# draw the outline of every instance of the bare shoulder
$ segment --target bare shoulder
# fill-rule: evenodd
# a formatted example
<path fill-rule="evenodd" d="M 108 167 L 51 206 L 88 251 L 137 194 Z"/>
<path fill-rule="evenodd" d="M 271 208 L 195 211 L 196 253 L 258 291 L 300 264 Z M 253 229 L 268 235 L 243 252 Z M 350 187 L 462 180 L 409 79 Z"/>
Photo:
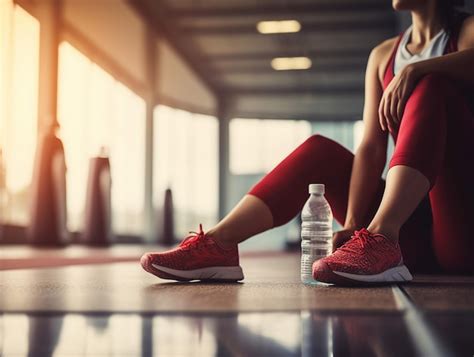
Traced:
<path fill-rule="evenodd" d="M 373 66 L 377 68 L 378 77 L 381 82 L 383 81 L 384 71 L 389 60 L 390 56 L 397 41 L 398 36 L 396 36 L 391 38 L 384 41 L 375 47 L 373 49 L 370 55 L 369 63 Z"/>
<path fill-rule="evenodd" d="M 472 15 L 471 15 L 464 20 L 459 34 L 458 45 L 459 50 L 464 50 L 468 48 L 473 48 L 474 46 L 474 16 Z"/>

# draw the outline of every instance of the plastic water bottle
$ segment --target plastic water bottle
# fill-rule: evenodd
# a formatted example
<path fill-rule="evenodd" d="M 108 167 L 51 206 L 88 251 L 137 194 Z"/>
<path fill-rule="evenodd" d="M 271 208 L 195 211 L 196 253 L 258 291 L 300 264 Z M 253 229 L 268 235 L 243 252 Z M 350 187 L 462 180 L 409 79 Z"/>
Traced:
<path fill-rule="evenodd" d="M 332 250 L 332 231 L 333 215 L 329 204 L 324 196 L 325 188 L 324 184 L 309 184 L 309 190 L 310 196 L 303 208 L 301 215 L 302 221 L 301 236 L 302 240 L 301 245 L 302 250 L 301 263 L 301 279 L 304 284 L 315 285 L 319 283 L 312 278 L 312 268 L 313 262 L 330 254 Z"/>

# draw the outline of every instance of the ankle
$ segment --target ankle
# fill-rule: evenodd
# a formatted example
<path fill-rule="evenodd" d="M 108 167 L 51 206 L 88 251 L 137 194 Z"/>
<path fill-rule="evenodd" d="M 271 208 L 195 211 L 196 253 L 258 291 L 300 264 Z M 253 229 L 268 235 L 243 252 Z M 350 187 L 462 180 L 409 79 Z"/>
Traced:
<path fill-rule="evenodd" d="M 377 234 L 381 234 L 387 238 L 388 239 L 395 243 L 398 243 L 399 237 L 399 229 L 397 228 L 375 223 L 371 223 L 367 228 L 367 229 L 370 233 Z"/>
<path fill-rule="evenodd" d="M 237 246 L 237 243 L 233 242 L 227 234 L 222 230 L 215 227 L 206 232 L 206 236 L 211 237 L 221 248 L 225 249 L 229 249 L 233 248 Z"/>

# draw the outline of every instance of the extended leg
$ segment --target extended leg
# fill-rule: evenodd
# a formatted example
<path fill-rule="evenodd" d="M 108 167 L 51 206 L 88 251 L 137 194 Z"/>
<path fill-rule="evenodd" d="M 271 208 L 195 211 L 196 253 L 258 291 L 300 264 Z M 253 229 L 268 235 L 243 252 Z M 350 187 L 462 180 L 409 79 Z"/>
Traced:
<path fill-rule="evenodd" d="M 352 166 L 353 154 L 338 143 L 319 135 L 313 135 L 305 141 L 250 190 L 249 194 L 217 225 L 206 233 L 201 228 L 198 232 L 184 240 L 177 248 L 166 252 L 153 252 L 144 254 L 141 259 L 141 264 L 146 271 L 164 279 L 185 280 L 214 280 L 237 281 L 243 279 L 243 273 L 239 264 L 238 243 L 256 234 L 289 221 L 299 213 L 308 197 L 308 184 L 313 183 L 322 183 L 326 185 L 326 195 L 336 219 L 343 225 L 346 213 L 348 193 Z"/>
<path fill-rule="evenodd" d="M 320 135 L 313 135 L 292 152 L 278 165 L 250 190 L 248 194 L 241 201 L 219 224 L 208 232 L 212 236 L 224 246 L 238 243 L 254 235 L 274 227 L 279 226 L 289 221 L 299 213 L 308 197 L 308 184 L 313 183 L 322 183 L 326 185 L 326 196 L 331 206 L 334 216 L 343 225 L 347 208 L 348 192 L 353 159 L 353 154 L 338 143 Z M 384 180 L 380 180 L 381 186 Z"/>
<path fill-rule="evenodd" d="M 259 198 L 255 196 L 247 194 L 241 200 L 231 211 L 229 214 L 214 227 L 207 232 L 207 235 L 212 236 L 222 246 L 226 248 L 245 240 L 250 237 L 267 230 L 273 228 L 273 216 L 268 206 Z"/>

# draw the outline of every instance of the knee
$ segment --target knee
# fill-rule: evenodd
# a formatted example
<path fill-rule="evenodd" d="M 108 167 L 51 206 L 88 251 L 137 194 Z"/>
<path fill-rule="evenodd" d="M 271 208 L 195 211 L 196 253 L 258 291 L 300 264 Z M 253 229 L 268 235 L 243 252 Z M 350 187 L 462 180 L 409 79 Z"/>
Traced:
<path fill-rule="evenodd" d="M 454 86 L 451 80 L 441 74 L 436 73 L 432 73 L 424 76 L 419 80 L 412 94 L 412 95 L 417 94 L 426 95 L 433 99 L 438 98 L 444 97 L 446 94 L 454 89 Z"/>
<path fill-rule="evenodd" d="M 310 136 L 310 137 L 306 140 L 312 142 L 317 142 L 322 141 L 325 137 L 319 134 L 314 134 Z"/>
<path fill-rule="evenodd" d="M 331 152 L 337 149 L 340 145 L 335 141 L 322 135 L 316 133 L 310 136 L 302 145 L 306 148 L 312 151 L 323 152 Z"/>
<path fill-rule="evenodd" d="M 430 86 L 441 87 L 446 86 L 444 85 L 449 85 L 450 81 L 443 75 L 438 73 L 432 73 L 424 75 L 420 80 L 420 83 L 425 83 Z"/>
<path fill-rule="evenodd" d="M 353 155 L 350 151 L 343 146 L 337 142 L 325 136 L 318 134 L 313 134 L 304 142 L 300 145 L 300 149 L 306 153 L 310 156 L 312 160 L 316 160 L 318 158 L 326 160 L 350 160 Z"/>
<path fill-rule="evenodd" d="M 308 148 L 315 148 L 320 146 L 324 139 L 325 138 L 321 135 L 317 134 L 314 134 L 310 136 L 301 144 L 301 147 Z"/>
<path fill-rule="evenodd" d="M 403 122 L 409 121 L 426 122 L 426 125 L 432 125 L 434 118 L 443 119 L 445 116 L 441 114 L 444 113 L 447 104 L 452 102 L 457 96 L 453 95 L 454 93 L 455 87 L 451 80 L 447 79 L 445 76 L 437 74 L 429 74 L 424 76 L 419 80 L 407 101 L 406 104 L 403 116 Z"/>
<path fill-rule="evenodd" d="M 316 146 L 327 145 L 331 140 L 324 136 L 319 134 L 312 134 L 307 140 L 306 138 L 306 143 L 307 143 L 312 146 Z"/>
<path fill-rule="evenodd" d="M 326 150 L 327 145 L 326 142 L 327 138 L 321 135 L 317 134 L 313 134 L 300 144 L 293 152 L 293 154 L 314 156 L 316 154 Z"/>

